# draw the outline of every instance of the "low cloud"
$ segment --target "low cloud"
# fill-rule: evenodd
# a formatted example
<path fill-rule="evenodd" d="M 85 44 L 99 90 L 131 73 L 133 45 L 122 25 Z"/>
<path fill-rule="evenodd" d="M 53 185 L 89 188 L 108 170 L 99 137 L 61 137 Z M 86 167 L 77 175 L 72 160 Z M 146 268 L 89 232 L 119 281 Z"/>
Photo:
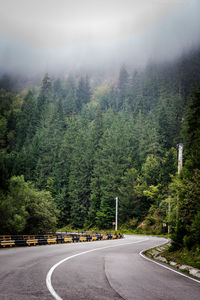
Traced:
<path fill-rule="evenodd" d="M 164 61 L 173 59 L 181 55 L 185 51 L 197 46 L 200 41 L 200 20 L 199 16 L 200 6 L 200 0 L 125 0 L 45 0 L 41 1 L 37 0 L 0 0 L 1 9 L 0 16 L 1 23 L 0 30 L 0 72 L 60 72 L 67 69 L 71 70 L 83 68 L 95 69 L 102 68 L 108 68 L 114 65 L 124 63 L 137 67 L 142 66 L 151 61 Z"/>

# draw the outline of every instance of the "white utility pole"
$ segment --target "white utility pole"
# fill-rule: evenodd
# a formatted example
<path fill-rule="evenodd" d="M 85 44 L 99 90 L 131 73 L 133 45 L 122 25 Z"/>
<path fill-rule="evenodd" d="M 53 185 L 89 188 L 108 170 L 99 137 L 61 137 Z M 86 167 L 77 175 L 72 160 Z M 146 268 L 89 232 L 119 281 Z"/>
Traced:
<path fill-rule="evenodd" d="M 179 175 L 182 169 L 183 161 L 183 144 L 179 143 L 181 144 L 178 144 L 178 173 Z M 179 195 L 177 195 L 177 200 L 176 215 L 176 221 L 178 224 L 179 214 Z"/>
<path fill-rule="evenodd" d="M 115 231 L 119 230 L 118 229 L 118 197 L 115 198 L 116 202 L 116 208 L 115 221 Z"/>
<path fill-rule="evenodd" d="M 183 154 L 183 144 L 179 143 L 181 144 L 178 144 L 178 174 L 180 174 L 182 168 Z"/>
<path fill-rule="evenodd" d="M 168 196 L 168 234 L 172 233 L 171 232 L 171 196 Z"/>

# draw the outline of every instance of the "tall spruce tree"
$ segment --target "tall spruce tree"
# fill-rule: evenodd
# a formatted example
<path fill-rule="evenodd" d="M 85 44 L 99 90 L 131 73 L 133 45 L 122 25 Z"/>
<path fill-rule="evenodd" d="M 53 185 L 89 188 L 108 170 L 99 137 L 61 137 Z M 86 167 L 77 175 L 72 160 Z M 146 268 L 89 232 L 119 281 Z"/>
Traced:
<path fill-rule="evenodd" d="M 89 102 L 90 102 L 91 93 L 90 88 L 88 76 L 84 77 L 82 75 L 79 81 L 76 95 L 77 97 L 76 102 L 76 106 L 77 112 L 80 112 L 82 108 L 83 105 Z"/>
<path fill-rule="evenodd" d="M 113 120 L 112 126 L 104 132 L 100 142 L 100 146 L 99 151 L 96 152 L 95 157 L 94 171 L 92 181 L 92 191 L 91 197 L 97 198 L 97 197 L 101 196 L 100 200 L 99 209 L 96 214 L 96 222 L 99 227 L 107 228 L 111 227 L 114 217 L 115 198 L 119 193 L 118 189 L 121 181 L 121 178 L 126 170 L 130 164 L 129 155 L 130 157 L 130 139 L 126 129 L 126 122 L 121 116 Z"/>
<path fill-rule="evenodd" d="M 122 66 L 120 70 L 118 86 L 119 90 L 118 101 L 118 109 L 124 109 L 125 107 L 125 101 L 127 94 L 128 91 L 129 75 L 125 67 L 126 66 Z"/>
<path fill-rule="evenodd" d="M 26 142 L 26 144 L 30 143 L 35 133 L 36 129 L 36 122 L 37 118 L 36 113 L 36 101 L 35 99 L 32 91 L 29 91 L 25 97 L 21 108 L 21 111 L 18 118 L 18 126 L 17 145 L 18 149 L 21 149 Z"/>
<path fill-rule="evenodd" d="M 71 157 L 71 164 L 70 169 L 68 191 L 69 195 L 69 199 L 71 211 L 71 223 L 74 227 L 78 228 L 82 228 L 86 220 L 88 214 L 90 193 L 90 184 L 92 172 L 92 147 L 88 118 L 84 113 L 79 121 L 79 128 L 77 133 L 76 131 L 75 141 L 73 145 L 73 151 Z"/>
<path fill-rule="evenodd" d="M 198 88 L 193 89 L 193 91 L 190 97 L 187 109 L 186 109 L 184 125 L 184 147 L 185 151 L 184 151 L 186 158 L 188 161 L 188 167 L 192 168 L 192 169 L 196 168 L 200 169 L 200 88 L 196 87 Z"/>
<path fill-rule="evenodd" d="M 52 84 L 49 76 L 46 74 L 43 79 L 39 95 L 37 101 L 37 114 L 38 122 L 44 121 L 46 117 L 48 114 L 49 104 L 52 103 Z"/>

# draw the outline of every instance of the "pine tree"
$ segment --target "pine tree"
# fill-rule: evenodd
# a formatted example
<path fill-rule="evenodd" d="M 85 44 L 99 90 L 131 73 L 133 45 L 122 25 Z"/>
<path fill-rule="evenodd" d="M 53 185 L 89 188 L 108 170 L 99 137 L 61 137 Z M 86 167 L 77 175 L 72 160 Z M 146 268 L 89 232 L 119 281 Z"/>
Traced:
<path fill-rule="evenodd" d="M 74 227 L 78 228 L 82 228 L 86 220 L 88 214 L 90 193 L 90 186 L 92 171 L 92 157 L 93 151 L 92 147 L 90 131 L 88 127 L 89 125 L 87 117 L 83 114 L 79 124 L 79 129 L 76 134 L 76 138 L 73 147 L 73 152 L 71 158 L 71 162 L 69 178 L 69 184 L 68 189 L 70 206 L 71 210 L 71 223 Z"/>
<path fill-rule="evenodd" d="M 60 119 L 60 114 L 56 111 L 55 107 L 51 106 L 52 110 L 49 110 L 49 114 L 47 119 L 43 120 L 43 126 L 39 128 L 36 134 L 38 138 L 39 142 L 39 158 L 36 165 L 35 172 L 35 179 L 39 187 L 44 189 L 46 186 L 48 178 L 51 177 L 53 170 L 55 162 L 56 164 L 58 154 L 62 139 L 63 133 L 63 120 Z"/>
<path fill-rule="evenodd" d="M 87 76 L 84 78 L 85 77 L 81 77 L 78 84 L 77 93 L 76 106 L 77 112 L 80 112 L 82 108 L 83 105 L 89 102 L 90 102 L 91 93 L 90 91 L 89 80 Z"/>
<path fill-rule="evenodd" d="M 2 150 L 10 153 L 11 151 L 15 150 L 16 146 L 17 124 L 18 114 L 19 116 L 21 105 L 21 98 L 17 95 L 0 90 L 0 149 Z"/>
<path fill-rule="evenodd" d="M 18 128 L 17 143 L 18 149 L 21 149 L 26 142 L 26 144 L 30 143 L 35 133 L 36 129 L 36 102 L 34 98 L 33 94 L 30 90 L 25 97 L 22 106 L 21 111 L 18 118 Z"/>
<path fill-rule="evenodd" d="M 43 79 L 40 91 L 37 102 L 37 117 L 39 122 L 44 121 L 49 112 L 49 104 L 52 103 L 52 84 L 49 76 L 46 74 Z"/>
<path fill-rule="evenodd" d="M 125 67 L 126 66 L 122 66 L 120 70 L 118 86 L 119 90 L 118 101 L 118 109 L 124 109 L 125 105 L 125 100 L 127 95 L 128 89 L 128 83 L 129 75 Z"/>
<path fill-rule="evenodd" d="M 188 161 L 187 163 L 191 170 L 192 169 L 196 168 L 200 169 L 200 88 L 197 88 L 193 91 L 189 101 L 185 116 L 184 127 L 184 143 L 185 155 Z"/>
<path fill-rule="evenodd" d="M 61 80 L 59 78 L 57 79 L 53 82 L 52 91 L 53 97 L 53 101 L 54 103 L 64 98 L 64 91 L 63 89 Z"/>
<path fill-rule="evenodd" d="M 65 115 L 69 116 L 77 111 L 77 99 L 76 95 L 77 91 L 75 81 L 73 77 L 71 75 L 67 80 L 65 84 L 64 93 L 64 97 L 63 106 Z"/>
<path fill-rule="evenodd" d="M 54 188 L 55 192 L 54 195 L 55 201 L 57 206 L 60 211 L 58 218 L 58 222 L 61 227 L 71 222 L 71 218 L 70 216 L 71 210 L 71 206 L 69 198 L 68 188 L 69 184 L 69 179 L 71 167 L 73 163 L 72 158 L 76 140 L 75 138 L 79 129 L 79 122 L 78 117 L 74 116 L 66 120 L 66 131 L 64 134 L 58 153 L 57 161 L 53 168 L 52 176 L 54 181 Z"/>
<path fill-rule="evenodd" d="M 127 170 L 122 178 L 121 183 L 119 190 L 120 205 L 119 206 L 119 214 L 120 222 L 124 223 L 128 221 L 134 217 L 138 218 L 143 210 L 142 208 L 143 204 L 143 200 L 141 202 L 137 194 L 137 188 L 136 190 L 137 183 L 137 179 L 138 173 L 136 169 L 132 168 Z"/>
<path fill-rule="evenodd" d="M 91 184 L 92 187 L 91 196 L 96 202 L 99 209 L 96 214 L 96 222 L 99 227 L 110 228 L 114 219 L 114 209 L 115 203 L 114 199 L 118 194 L 118 189 L 120 185 L 121 179 L 125 171 L 128 167 L 130 163 L 129 157 L 130 155 L 130 141 L 129 136 L 127 133 L 127 129 L 125 120 L 121 117 L 114 119 L 112 126 L 104 132 L 100 142 L 99 149 L 95 154 L 95 161 L 92 181 Z"/>

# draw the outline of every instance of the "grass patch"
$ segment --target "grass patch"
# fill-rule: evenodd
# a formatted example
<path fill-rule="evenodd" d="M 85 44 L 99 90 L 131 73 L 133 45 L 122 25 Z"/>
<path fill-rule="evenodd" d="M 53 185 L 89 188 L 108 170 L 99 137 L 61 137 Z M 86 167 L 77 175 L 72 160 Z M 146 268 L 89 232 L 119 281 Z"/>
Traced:
<path fill-rule="evenodd" d="M 68 225 L 58 229 L 57 228 L 57 232 L 86 232 L 90 233 L 94 232 L 103 233 L 114 233 L 116 232 L 113 228 L 105 230 L 101 230 L 96 227 L 88 229 L 84 228 L 72 228 L 72 227 Z M 156 236 L 160 237 L 169 238 L 169 235 L 165 234 L 158 234 L 148 233 L 144 231 L 140 230 L 139 232 L 136 228 L 136 230 L 124 228 L 122 227 L 123 228 L 118 228 L 120 229 L 116 231 L 119 233 L 129 235 L 143 235 Z"/>
<path fill-rule="evenodd" d="M 151 249 L 146 251 L 145 253 L 149 258 L 153 258 L 156 259 L 156 256 L 160 255 L 159 256 L 163 257 L 169 262 L 171 261 L 176 263 L 178 265 L 176 266 L 186 265 L 199 269 L 200 269 L 200 249 L 198 248 L 197 248 L 190 250 L 186 249 L 188 248 L 183 248 L 175 251 L 171 251 L 170 248 L 170 244 L 165 244 L 167 245 L 162 245 Z"/>
<path fill-rule="evenodd" d="M 188 248 L 184 248 L 176 251 L 170 251 L 170 249 L 166 250 L 167 251 L 162 252 L 162 256 L 163 256 L 169 261 L 173 261 L 181 265 L 187 265 L 200 269 L 200 249 L 198 248 L 190 250 L 186 249 Z"/>
<path fill-rule="evenodd" d="M 138 233 L 138 230 L 125 229 L 122 229 L 118 231 L 122 233 L 122 234 L 133 235 L 141 235 L 154 236 L 166 238 L 166 239 L 170 237 L 168 234 L 155 234 L 150 232 L 140 231 Z"/>
<path fill-rule="evenodd" d="M 68 225 L 69 226 L 65 226 L 61 228 L 57 229 L 57 232 L 67 232 L 82 233 L 82 232 L 87 233 L 85 232 L 90 233 L 103 233 L 101 234 L 108 233 L 122 233 L 122 231 L 120 230 L 115 231 L 114 229 L 100 230 L 98 228 L 94 227 L 89 229 L 85 228 L 74 228 Z"/>

